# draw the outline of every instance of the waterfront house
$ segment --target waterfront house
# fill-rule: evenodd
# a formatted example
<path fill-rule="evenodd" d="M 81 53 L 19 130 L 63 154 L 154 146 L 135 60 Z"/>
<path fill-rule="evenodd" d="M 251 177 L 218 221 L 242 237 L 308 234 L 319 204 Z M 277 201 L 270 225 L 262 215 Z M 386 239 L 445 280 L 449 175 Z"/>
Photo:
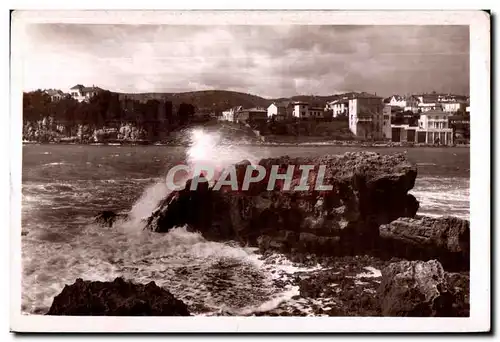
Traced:
<path fill-rule="evenodd" d="M 251 108 L 249 109 L 242 109 L 237 112 L 235 116 L 235 121 L 241 123 L 249 123 L 266 122 L 267 120 L 267 110 L 263 108 Z"/>
<path fill-rule="evenodd" d="M 282 101 L 280 102 L 273 102 L 267 109 L 267 116 L 269 119 L 273 119 L 277 121 L 282 121 L 287 119 L 292 116 L 292 111 L 293 109 L 290 101 Z"/>
<path fill-rule="evenodd" d="M 347 96 L 343 97 L 343 98 L 328 102 L 327 103 L 325 107 L 325 111 L 332 111 L 332 115 L 335 119 L 339 116 L 346 116 L 348 113 L 349 104 L 349 100 Z"/>
<path fill-rule="evenodd" d="M 419 121 L 419 135 L 424 136 L 425 134 L 426 143 L 451 144 L 453 143 L 453 133 L 451 128 L 449 128 L 449 124 L 448 120 L 449 114 L 443 111 L 435 110 L 431 110 L 421 115 Z M 423 137 L 419 139 L 423 141 Z"/>
<path fill-rule="evenodd" d="M 349 101 L 349 128 L 354 135 L 361 138 L 379 140 L 383 139 L 383 129 L 384 125 L 383 120 L 383 109 L 384 107 L 383 98 L 378 96 L 366 93 L 361 93 L 353 96 Z"/>
<path fill-rule="evenodd" d="M 242 106 L 235 106 L 237 107 L 233 107 L 227 110 L 222 112 L 222 114 L 219 119 L 220 121 L 224 121 L 235 122 L 237 113 L 243 109 Z"/>
<path fill-rule="evenodd" d="M 298 102 L 294 102 L 293 105 L 292 116 L 296 118 L 307 118 L 309 115 L 309 104 L 306 102 L 296 101 Z"/>
<path fill-rule="evenodd" d="M 448 120 L 449 114 L 440 110 L 430 110 L 424 113 L 422 112 L 418 121 L 418 126 L 412 126 L 409 124 L 391 124 L 391 137 L 393 142 L 410 142 L 415 143 L 438 144 L 446 145 L 453 144 L 453 132 L 449 125 Z"/>

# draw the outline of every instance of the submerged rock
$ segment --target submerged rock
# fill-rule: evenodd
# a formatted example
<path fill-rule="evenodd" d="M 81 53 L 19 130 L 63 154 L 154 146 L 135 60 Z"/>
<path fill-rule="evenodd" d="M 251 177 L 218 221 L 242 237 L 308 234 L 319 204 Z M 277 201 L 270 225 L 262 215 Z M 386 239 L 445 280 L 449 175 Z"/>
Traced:
<path fill-rule="evenodd" d="M 190 316 L 187 306 L 182 301 L 178 300 L 169 292 L 159 287 L 153 281 L 145 285 L 128 282 L 121 278 L 116 278 L 113 282 L 85 281 L 79 278 L 74 284 L 65 286 L 61 293 L 55 297 L 47 315 L 75 315 L 80 316 L 87 315 L 100 316 Z"/>
<path fill-rule="evenodd" d="M 387 316 L 416 316 L 420 317 L 441 316 L 459 316 L 460 314 L 454 304 L 456 300 L 454 292 L 451 292 L 448 284 L 446 275 L 441 264 L 435 260 L 425 261 L 403 261 L 391 264 L 382 270 L 382 280 L 378 292 L 379 295 L 382 315 Z"/>
<path fill-rule="evenodd" d="M 94 219 L 94 222 L 100 225 L 107 227 L 112 227 L 115 222 L 119 219 L 127 218 L 127 214 L 118 214 L 113 211 L 109 210 L 105 210 L 96 215 Z"/>
<path fill-rule="evenodd" d="M 469 221 L 453 217 L 443 217 L 437 218 L 423 217 L 418 219 L 408 218 L 400 218 L 388 224 L 381 225 L 379 229 L 381 238 L 384 239 L 386 252 L 391 255 L 411 259 L 427 260 L 436 259 L 442 263 L 445 269 L 454 270 L 469 270 L 469 258 L 470 254 L 469 250 L 470 240 Z"/>
<path fill-rule="evenodd" d="M 207 183 L 202 183 L 194 190 L 190 190 L 191 180 L 187 182 L 184 189 L 170 193 L 148 219 L 147 229 L 157 232 L 166 232 L 175 226 L 184 225 L 210 239 L 219 240 L 229 239 L 260 247 L 262 251 L 270 250 L 289 251 L 296 249 L 326 255 L 349 254 L 374 246 L 378 239 L 378 227 L 403 216 L 414 217 L 419 206 L 418 202 L 408 191 L 413 188 L 417 174 L 416 166 L 408 161 L 403 154 L 383 155 L 371 152 L 358 152 L 312 158 L 296 158 L 286 157 L 263 159 L 258 164 L 266 170 L 265 178 L 255 183 L 251 183 L 247 191 L 240 190 L 246 168 L 249 163 L 245 161 L 236 165 L 238 191 L 224 185 L 219 191 L 209 187 Z M 288 166 L 295 166 L 292 177 L 290 190 L 286 189 L 284 180 L 277 180 L 271 190 L 267 190 L 271 167 L 277 165 L 280 173 L 286 173 Z M 301 183 L 302 172 L 298 165 L 312 165 L 313 169 L 306 179 L 309 189 L 305 191 L 294 191 Z M 325 167 L 323 181 L 317 177 L 321 166 Z M 320 184 L 330 186 L 331 190 L 315 189 Z M 256 176 L 258 172 L 254 170 L 251 175 Z"/>

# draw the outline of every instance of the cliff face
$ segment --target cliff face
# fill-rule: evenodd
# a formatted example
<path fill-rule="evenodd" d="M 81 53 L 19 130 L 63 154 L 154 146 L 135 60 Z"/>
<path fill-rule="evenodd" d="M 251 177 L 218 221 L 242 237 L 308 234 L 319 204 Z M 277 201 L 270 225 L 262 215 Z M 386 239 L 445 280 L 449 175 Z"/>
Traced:
<path fill-rule="evenodd" d="M 173 192 L 166 197 L 148 220 L 147 229 L 158 232 L 166 232 L 174 226 L 187 225 L 192 230 L 199 231 L 207 238 L 217 240 L 235 239 L 244 244 L 259 246 L 262 251 L 273 250 L 284 252 L 295 252 L 306 251 L 324 255 L 350 254 L 366 248 L 371 248 L 377 243 L 379 234 L 378 229 L 381 224 L 386 224 L 400 217 L 414 217 L 418 208 L 418 201 L 407 192 L 413 187 L 417 173 L 416 167 L 407 161 L 403 154 L 381 155 L 375 153 L 363 152 L 359 153 L 347 153 L 341 156 L 326 156 L 318 158 L 294 158 L 286 157 L 263 159 L 259 163 L 266 171 L 266 176 L 259 182 L 250 184 L 248 191 L 233 190 L 227 186 L 215 191 L 205 183 L 200 183 L 196 190 L 190 190 L 191 180 L 186 183 L 185 189 Z M 272 165 L 279 165 L 279 173 L 285 173 L 288 166 L 295 165 L 290 190 L 285 190 L 284 180 L 278 180 L 271 190 L 267 190 Z M 309 191 L 294 191 L 300 184 L 302 173 L 298 165 L 314 165 L 307 180 Z M 248 162 L 244 161 L 235 166 L 240 190 Z M 322 182 L 317 178 L 321 164 L 326 168 Z M 331 190 L 316 190 L 316 184 L 331 186 Z"/>
<path fill-rule="evenodd" d="M 52 117 L 47 117 L 42 120 L 30 122 L 26 122 L 23 127 L 23 140 L 27 141 L 44 143 L 49 142 L 69 142 L 96 143 L 111 141 L 118 141 L 133 142 L 147 139 L 147 133 L 143 126 L 129 124 L 131 123 L 124 123 L 115 128 L 104 127 L 96 128 L 89 125 L 79 124 L 73 124 L 69 125 L 57 124 Z"/>
<path fill-rule="evenodd" d="M 426 260 L 435 258 L 441 262 L 445 268 L 461 271 L 469 269 L 470 247 L 470 238 L 469 221 L 453 217 L 443 217 L 437 218 L 423 217 L 421 218 L 400 218 L 388 224 L 381 225 L 379 229 L 381 238 L 383 239 L 386 252 L 394 256 L 400 255 L 406 258 Z"/>

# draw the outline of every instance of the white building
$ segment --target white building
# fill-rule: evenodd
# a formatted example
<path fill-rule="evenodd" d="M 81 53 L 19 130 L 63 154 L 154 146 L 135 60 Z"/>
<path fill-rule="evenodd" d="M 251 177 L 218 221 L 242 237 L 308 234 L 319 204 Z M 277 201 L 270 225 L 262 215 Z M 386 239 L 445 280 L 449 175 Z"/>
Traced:
<path fill-rule="evenodd" d="M 437 102 L 432 102 L 428 103 L 424 102 L 422 102 L 418 104 L 418 108 L 420 112 L 424 113 L 430 111 L 442 110 L 442 104 Z"/>
<path fill-rule="evenodd" d="M 222 114 L 219 120 L 224 121 L 235 122 L 236 118 L 238 112 L 242 110 L 242 106 L 236 106 L 238 107 L 234 107 L 222 112 Z"/>
<path fill-rule="evenodd" d="M 406 106 L 407 101 L 406 100 L 403 96 L 397 95 L 392 95 L 388 104 L 391 106 L 403 108 L 407 107 Z"/>
<path fill-rule="evenodd" d="M 327 111 L 331 110 L 333 114 L 334 119 L 335 118 L 342 115 L 347 115 L 349 110 L 349 101 L 348 97 L 344 97 L 344 98 L 328 102 L 325 107 L 325 111 Z"/>
<path fill-rule="evenodd" d="M 405 111 L 410 111 L 416 113 L 417 113 L 419 108 L 418 106 L 421 101 L 420 100 L 420 99 L 412 95 L 408 96 L 393 95 L 393 96 L 389 98 L 388 105 L 392 106 L 393 107 L 397 107 Z"/>
<path fill-rule="evenodd" d="M 462 104 L 458 102 L 442 102 L 441 104 L 444 112 L 455 113 L 461 108 Z"/>
<path fill-rule="evenodd" d="M 296 118 L 316 118 L 316 119 L 325 117 L 325 108 L 321 107 L 310 106 L 310 103 L 298 101 L 291 104 L 291 116 L 295 117 Z"/>
<path fill-rule="evenodd" d="M 453 143 L 453 130 L 449 126 L 449 113 L 437 110 L 433 110 L 425 113 L 420 116 L 419 123 L 419 134 L 423 135 L 425 134 L 426 143 L 435 143 L 447 145 Z"/>
<path fill-rule="evenodd" d="M 285 101 L 283 102 L 275 102 L 270 105 L 267 109 L 267 115 L 270 119 L 274 117 L 275 120 L 280 121 L 284 120 L 292 116 L 292 111 L 290 106 L 290 102 Z"/>
<path fill-rule="evenodd" d="M 417 113 L 419 109 L 418 105 L 419 105 L 420 102 L 418 98 L 412 95 L 408 96 L 407 96 L 405 100 L 406 102 L 404 109 L 404 111 L 410 111 L 414 113 Z"/>
<path fill-rule="evenodd" d="M 425 113 L 422 113 L 418 121 L 418 127 L 414 127 L 407 125 L 391 125 L 391 137 L 393 141 L 400 142 L 424 143 L 429 144 L 439 144 L 446 145 L 453 144 L 453 130 L 449 126 L 448 118 L 450 114 L 443 111 L 435 110 L 430 110 Z"/>
<path fill-rule="evenodd" d="M 80 102 L 84 101 L 88 101 L 91 97 L 96 96 L 98 92 L 103 90 L 99 88 L 94 86 L 90 87 L 86 87 L 80 84 L 78 84 L 69 89 L 68 93 L 72 96 L 71 97 Z"/>
<path fill-rule="evenodd" d="M 298 118 L 305 118 L 309 117 L 309 104 L 305 102 L 295 102 L 294 101 L 293 106 L 292 116 Z"/>

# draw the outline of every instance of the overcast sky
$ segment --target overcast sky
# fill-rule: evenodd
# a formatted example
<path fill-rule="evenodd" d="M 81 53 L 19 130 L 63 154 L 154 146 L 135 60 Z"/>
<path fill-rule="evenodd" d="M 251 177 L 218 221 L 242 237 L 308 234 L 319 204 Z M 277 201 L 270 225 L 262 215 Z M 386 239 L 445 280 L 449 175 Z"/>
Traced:
<path fill-rule="evenodd" d="M 468 26 L 227 26 L 117 25 L 45 24 L 32 24 L 27 27 L 27 39 L 23 40 L 24 54 L 24 90 L 51 88 L 67 89 L 75 84 L 96 85 L 113 91 L 130 92 L 178 92 L 211 89 L 235 90 L 265 97 L 285 97 L 301 94 L 327 95 L 347 91 L 365 91 L 384 95 L 429 92 L 433 91 L 469 94 L 469 31 Z"/>

